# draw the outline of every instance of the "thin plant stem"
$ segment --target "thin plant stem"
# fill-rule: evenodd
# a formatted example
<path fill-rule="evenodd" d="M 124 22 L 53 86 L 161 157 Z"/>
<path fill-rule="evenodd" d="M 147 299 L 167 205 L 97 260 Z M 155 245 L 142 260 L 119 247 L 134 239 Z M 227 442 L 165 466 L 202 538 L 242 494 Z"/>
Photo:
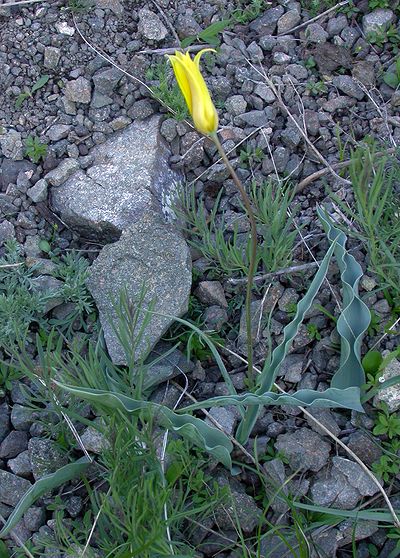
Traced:
<path fill-rule="evenodd" d="M 254 385 L 253 368 L 253 348 L 252 331 L 251 308 L 251 299 L 253 283 L 255 272 L 257 253 L 257 236 L 256 221 L 249 197 L 244 187 L 231 164 L 218 138 L 216 132 L 210 136 L 215 144 L 225 165 L 229 171 L 236 186 L 240 193 L 249 219 L 251 230 L 251 248 L 247 282 L 245 309 L 246 313 L 247 352 L 248 372 L 248 378 L 250 385 Z"/>

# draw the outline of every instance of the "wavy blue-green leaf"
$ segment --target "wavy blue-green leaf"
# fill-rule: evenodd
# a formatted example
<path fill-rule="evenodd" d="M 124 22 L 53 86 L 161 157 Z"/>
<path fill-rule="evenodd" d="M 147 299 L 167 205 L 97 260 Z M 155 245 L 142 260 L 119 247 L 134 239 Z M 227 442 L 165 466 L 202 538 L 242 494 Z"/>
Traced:
<path fill-rule="evenodd" d="M 363 336 L 369 326 L 371 317 L 369 309 L 359 296 L 358 291 L 358 285 L 363 273 L 361 266 L 346 249 L 346 234 L 335 227 L 330 217 L 321 207 L 317 211 L 330 242 L 334 245 L 335 256 L 341 273 L 343 305 L 342 311 L 337 321 L 337 330 L 341 340 L 340 367 L 331 380 L 331 386 L 341 389 L 354 386 L 362 387 L 365 383 L 365 375 L 361 360 L 361 344 Z"/>
<path fill-rule="evenodd" d="M 283 330 L 283 340 L 273 351 L 271 361 L 267 360 L 259 378 L 256 392 L 259 396 L 270 391 L 278 374 L 283 361 L 287 354 L 298 331 L 306 313 L 310 308 L 326 276 L 334 248 L 333 242 L 322 261 L 306 293 L 297 305 L 295 317 Z M 261 407 L 253 407 L 247 410 L 246 415 L 239 425 L 237 433 L 237 438 L 241 443 L 245 443 L 248 439 L 259 414 Z"/>
<path fill-rule="evenodd" d="M 85 456 L 75 462 L 64 466 L 55 472 L 45 476 L 35 482 L 23 496 L 6 522 L 0 533 L 0 537 L 4 537 L 9 533 L 22 517 L 25 512 L 44 494 L 51 490 L 58 487 L 83 474 L 91 463 Z"/>
<path fill-rule="evenodd" d="M 56 382 L 61 388 L 78 397 L 84 400 L 93 402 L 108 408 L 119 410 L 130 414 L 137 413 L 141 411 L 147 411 L 155 420 L 166 428 L 174 431 L 184 437 L 188 438 L 194 443 L 209 453 L 228 468 L 231 469 L 231 459 L 230 454 L 233 448 L 232 444 L 228 437 L 221 431 L 207 424 L 205 421 L 187 414 L 180 414 L 171 410 L 166 406 L 147 401 L 139 401 L 119 393 L 71 386 Z"/>
<path fill-rule="evenodd" d="M 214 397 L 180 409 L 180 411 L 185 412 L 197 410 L 201 408 L 207 408 L 231 405 L 253 407 L 258 407 L 262 405 L 281 405 L 302 406 L 306 407 L 311 406 L 323 408 L 342 408 L 351 409 L 360 412 L 364 412 L 360 400 L 360 389 L 357 387 L 350 387 L 345 389 L 329 388 L 322 392 L 318 392 L 314 390 L 306 389 L 300 390 L 292 394 L 271 392 L 267 392 L 263 394 L 244 393 L 236 396 L 230 395 Z"/>

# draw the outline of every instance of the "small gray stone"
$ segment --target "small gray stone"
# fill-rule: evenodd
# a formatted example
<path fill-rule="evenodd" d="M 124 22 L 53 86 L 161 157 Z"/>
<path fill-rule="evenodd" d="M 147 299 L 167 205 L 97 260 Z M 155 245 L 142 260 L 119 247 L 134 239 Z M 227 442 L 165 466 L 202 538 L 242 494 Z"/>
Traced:
<path fill-rule="evenodd" d="M 274 53 L 273 54 L 273 60 L 274 64 L 281 65 L 287 65 L 292 59 L 292 57 L 283 52 L 279 51 Z"/>
<path fill-rule="evenodd" d="M 63 160 L 60 165 L 46 174 L 44 178 L 53 186 L 59 186 L 64 183 L 67 179 L 79 169 L 79 163 L 75 159 L 69 158 Z"/>
<path fill-rule="evenodd" d="M 374 462 L 378 461 L 382 455 L 382 451 L 378 443 L 374 442 L 367 434 L 361 431 L 357 431 L 352 433 L 349 437 L 348 446 L 366 465 L 371 466 Z"/>
<path fill-rule="evenodd" d="M 227 111 L 231 114 L 235 116 L 239 115 L 245 112 L 247 107 L 247 102 L 242 95 L 233 95 L 226 100 L 225 106 Z"/>
<path fill-rule="evenodd" d="M 225 297 L 224 289 L 219 281 L 201 281 L 196 289 L 195 294 L 202 303 L 209 305 L 215 304 L 220 306 L 223 308 L 227 308 L 228 304 Z"/>
<path fill-rule="evenodd" d="M 372 33 L 379 32 L 377 33 L 386 31 L 394 19 L 394 14 L 392 10 L 379 8 L 363 16 L 362 23 L 363 30 L 366 36 Z"/>
<path fill-rule="evenodd" d="M 72 128 L 72 126 L 71 125 L 61 124 L 54 124 L 54 125 L 50 127 L 46 134 L 48 138 L 52 141 L 56 142 L 67 137 Z"/>
<path fill-rule="evenodd" d="M 279 18 L 277 25 L 277 30 L 278 34 L 282 34 L 286 33 L 298 25 L 301 20 L 301 14 L 296 10 L 289 10 Z"/>
<path fill-rule="evenodd" d="M 219 474 L 216 479 L 219 486 L 223 487 L 228 486 L 232 495 L 231 499 L 218 509 L 215 514 L 216 523 L 222 530 L 232 528 L 232 518 L 235 516 L 242 530 L 246 533 L 252 532 L 259 522 L 262 517 L 262 512 L 257 506 L 253 498 L 245 493 L 243 486 L 239 482 L 232 478 Z"/>
<path fill-rule="evenodd" d="M 325 479 L 314 482 L 311 488 L 311 493 L 314 504 L 322 506 L 330 506 L 334 503 L 335 507 L 342 509 L 353 509 L 357 504 L 361 498 L 361 496 L 357 489 L 349 484 L 346 477 L 337 470 L 336 474 Z"/>
<path fill-rule="evenodd" d="M 28 478 L 32 475 L 32 468 L 29 455 L 29 451 L 26 450 L 13 459 L 8 460 L 7 464 L 11 471 L 16 475 L 21 477 Z"/>
<path fill-rule="evenodd" d="M 83 444 L 87 451 L 93 453 L 97 454 L 101 454 L 105 450 L 110 449 L 110 443 L 105 434 L 106 433 L 100 432 L 96 427 L 88 426 L 84 431 L 81 436 L 81 440 Z"/>
<path fill-rule="evenodd" d="M 4 401 L 0 406 L 0 442 L 2 442 L 10 432 L 10 410 L 8 404 Z"/>
<path fill-rule="evenodd" d="M 272 89 L 265 84 L 261 83 L 257 83 L 254 89 L 254 94 L 261 98 L 262 99 L 267 103 L 273 103 L 275 100 L 275 95 L 272 90 Z"/>
<path fill-rule="evenodd" d="M 323 27 L 318 23 L 312 23 L 306 27 L 305 34 L 306 38 L 309 42 L 318 43 L 325 43 L 329 36 Z"/>
<path fill-rule="evenodd" d="M 62 281 L 51 276 L 45 275 L 40 275 L 34 279 L 34 289 L 47 297 L 45 308 L 45 314 L 51 310 L 62 303 L 63 299 L 59 294 L 64 284 Z"/>
<path fill-rule="evenodd" d="M 301 428 L 293 432 L 280 435 L 277 439 L 275 446 L 278 451 L 282 451 L 287 458 L 290 466 L 292 470 L 310 470 L 316 472 L 320 470 L 328 462 L 330 450 L 330 445 L 326 442 L 315 432 L 306 428 Z"/>
<path fill-rule="evenodd" d="M 32 416 L 32 409 L 26 407 L 19 404 L 14 404 L 11 413 L 11 423 L 16 430 L 21 430 L 28 431 L 30 427 L 34 420 Z"/>
<path fill-rule="evenodd" d="M 38 203 L 47 200 L 48 186 L 46 179 L 40 179 L 27 191 L 27 195 L 34 203 Z"/>
<path fill-rule="evenodd" d="M 22 452 L 27 449 L 28 443 L 28 439 L 26 431 L 19 431 L 15 430 L 10 432 L 0 445 L 0 458 L 10 459 L 15 457 Z"/>
<path fill-rule="evenodd" d="M 101 108 L 109 105 L 113 103 L 113 99 L 107 95 L 100 93 L 95 89 L 92 98 L 90 107 L 95 108 Z"/>
<path fill-rule="evenodd" d="M 332 81 L 332 84 L 345 94 L 358 100 L 363 100 L 365 93 L 352 77 L 345 75 L 341 75 L 339 76 L 335 76 Z"/>
<path fill-rule="evenodd" d="M 287 71 L 292 75 L 298 80 L 300 81 L 302 80 L 306 80 L 308 77 L 308 70 L 303 66 L 299 64 L 289 64 L 287 67 Z"/>
<path fill-rule="evenodd" d="M 16 161 L 24 159 L 24 147 L 22 141 L 21 133 L 13 129 L 5 130 L 4 128 L 0 128 L 0 145 L 3 156 L 7 158 Z"/>
<path fill-rule="evenodd" d="M 237 415 L 225 407 L 213 407 L 209 412 L 210 416 L 217 421 L 222 428 L 225 433 L 229 435 L 233 435 L 235 427 L 237 420 Z M 205 422 L 211 426 L 215 426 L 212 420 L 206 417 Z"/>
<path fill-rule="evenodd" d="M 15 234 L 14 227 L 11 222 L 10 222 L 6 220 L 0 223 L 0 246 L 6 242 L 7 241 L 15 238 Z"/>
<path fill-rule="evenodd" d="M 54 70 L 57 66 L 59 62 L 61 54 L 61 50 L 60 49 L 55 47 L 47 46 L 46 48 L 45 46 L 44 57 L 44 67 Z"/>
<path fill-rule="evenodd" d="M 304 355 L 290 354 L 284 360 L 279 371 L 279 375 L 284 376 L 285 381 L 293 383 L 298 383 L 301 379 L 304 366 Z"/>
<path fill-rule="evenodd" d="M 46 475 L 54 472 L 68 463 L 68 459 L 65 453 L 63 453 L 55 442 L 49 439 L 39 438 L 34 437 L 29 440 L 28 448 L 32 469 L 33 475 L 36 481 Z"/>
<path fill-rule="evenodd" d="M 20 500 L 31 486 L 31 483 L 27 480 L 10 473 L 0 469 L 0 502 L 1 502 L 10 506 L 16 506 Z"/>
<path fill-rule="evenodd" d="M 44 508 L 32 506 L 25 512 L 23 519 L 25 525 L 28 530 L 32 532 L 38 531 L 41 526 L 45 524 L 46 514 Z"/>
<path fill-rule="evenodd" d="M 315 408 L 311 407 L 308 412 L 314 417 L 333 434 L 337 437 L 340 433 L 340 428 L 336 421 L 332 412 L 328 409 Z M 307 417 L 307 421 L 311 428 L 319 434 L 323 435 L 327 435 L 326 431 L 322 428 L 314 421 L 311 418 Z"/>
<path fill-rule="evenodd" d="M 323 104 L 322 109 L 330 113 L 334 113 L 338 110 L 347 109 L 355 105 L 356 104 L 356 100 L 352 98 L 345 96 L 339 96 L 329 100 Z"/>
<path fill-rule="evenodd" d="M 284 8 L 281 6 L 276 6 L 265 11 L 263 15 L 250 23 L 250 30 L 257 32 L 261 36 L 273 34 L 276 28 L 279 19 L 284 13 Z"/>
<path fill-rule="evenodd" d="M 348 24 L 348 22 L 347 17 L 343 14 L 341 14 L 336 17 L 331 18 L 328 22 L 327 25 L 327 30 L 328 34 L 332 37 L 332 36 L 339 35 Z"/>
<path fill-rule="evenodd" d="M 296 147 L 301 143 L 302 139 L 302 137 L 300 133 L 296 127 L 288 125 L 281 133 L 281 138 L 284 144 L 290 148 L 290 149 L 294 149 Z"/>
<path fill-rule="evenodd" d="M 91 86 L 90 81 L 83 77 L 80 77 L 75 80 L 73 80 L 66 82 L 64 92 L 65 96 L 69 101 L 74 102 L 86 104 L 90 103 L 91 97 Z"/>
<path fill-rule="evenodd" d="M 337 538 L 339 547 L 347 546 L 355 541 L 358 541 L 370 537 L 379 530 L 379 526 L 377 522 L 369 521 L 356 521 L 356 525 L 352 519 L 343 521 L 338 526 L 338 533 Z M 387 558 L 387 557 L 380 554 L 380 558 Z"/>
<path fill-rule="evenodd" d="M 193 364 L 187 359 L 187 356 L 177 349 L 175 349 L 170 353 L 171 345 L 162 341 L 161 340 L 154 348 L 147 359 L 150 363 L 146 370 L 143 381 L 144 389 L 160 384 L 177 376 L 182 373 L 187 374 L 191 372 L 193 368 Z M 167 356 L 160 358 L 160 356 L 165 354 Z"/>
<path fill-rule="evenodd" d="M 380 390 L 374 398 L 373 403 L 374 407 L 378 407 L 381 402 L 383 402 L 387 404 L 389 412 L 392 413 L 400 409 L 400 384 L 396 383 L 395 385 Z M 379 377 L 379 383 L 390 379 L 396 376 L 400 375 L 400 361 L 396 359 L 392 359 L 387 365 Z M 382 356 L 385 357 L 389 354 L 389 351 L 383 351 Z"/>
<path fill-rule="evenodd" d="M 225 309 L 221 308 L 222 307 L 215 305 L 207 307 L 203 315 L 205 326 L 210 330 L 217 331 L 217 332 L 221 330 L 224 324 L 228 322 L 228 315 Z"/>
<path fill-rule="evenodd" d="M 148 39 L 153 40 L 157 42 L 164 40 L 167 35 L 168 35 L 168 31 L 158 16 L 158 15 L 151 11 L 146 8 L 139 9 L 139 22 L 138 29 L 141 34 Z"/>
<path fill-rule="evenodd" d="M 265 110 L 253 110 L 246 113 L 239 115 L 234 118 L 234 123 L 238 125 L 245 125 L 253 127 L 268 126 L 270 123 L 272 115 L 268 114 Z"/>
<path fill-rule="evenodd" d="M 333 468 L 336 469 L 345 476 L 350 484 L 359 491 L 362 496 L 372 496 L 377 493 L 379 489 L 376 484 L 362 469 L 359 464 L 343 457 L 336 456 L 332 458 Z"/>
<path fill-rule="evenodd" d="M 116 68 L 112 67 L 112 68 L 101 69 L 92 77 L 93 81 L 96 92 L 107 96 L 112 94 L 112 93 L 117 86 L 123 76 L 122 72 Z"/>

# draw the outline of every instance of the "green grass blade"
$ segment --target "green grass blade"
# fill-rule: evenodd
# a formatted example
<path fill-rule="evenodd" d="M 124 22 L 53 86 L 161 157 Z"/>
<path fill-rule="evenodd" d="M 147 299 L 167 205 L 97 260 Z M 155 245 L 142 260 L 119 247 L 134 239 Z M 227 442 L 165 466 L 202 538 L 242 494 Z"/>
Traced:
<path fill-rule="evenodd" d="M 148 412 L 152 418 L 166 428 L 175 432 L 189 439 L 194 443 L 208 452 L 216 459 L 230 469 L 232 464 L 230 454 L 233 448 L 232 444 L 228 437 L 222 432 L 216 428 L 209 425 L 202 420 L 187 414 L 179 414 L 173 411 L 166 406 L 147 401 L 139 401 L 119 393 L 71 386 L 56 382 L 64 390 L 78 397 L 87 401 L 92 401 L 98 405 L 117 410 L 130 414 L 138 413 L 142 411 Z"/>
<path fill-rule="evenodd" d="M 306 510 L 335 516 L 339 518 L 372 521 L 393 525 L 393 516 L 392 514 L 381 509 L 363 510 L 346 510 L 324 507 L 316 505 L 300 503 L 293 500 L 292 505 L 297 508 Z M 395 510 L 397 516 L 400 512 L 400 510 Z"/>
<path fill-rule="evenodd" d="M 25 494 L 17 505 L 0 532 L 0 537 L 6 536 L 18 522 L 26 511 L 45 493 L 56 488 L 73 479 L 83 474 L 91 463 L 85 456 L 75 462 L 62 467 L 57 471 L 43 477 L 34 483 L 30 489 Z"/>

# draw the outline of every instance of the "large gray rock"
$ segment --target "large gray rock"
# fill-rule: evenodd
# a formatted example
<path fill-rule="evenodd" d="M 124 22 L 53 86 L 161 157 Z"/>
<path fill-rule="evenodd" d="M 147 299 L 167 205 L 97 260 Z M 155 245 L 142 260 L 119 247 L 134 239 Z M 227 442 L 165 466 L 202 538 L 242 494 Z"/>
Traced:
<path fill-rule="evenodd" d="M 171 225 L 165 223 L 159 213 L 149 210 L 139 214 L 131 226 L 124 231 L 119 241 L 104 247 L 102 251 L 90 269 L 90 275 L 87 284 L 97 304 L 107 346 L 111 357 L 115 363 L 126 363 L 125 353 L 114 328 L 119 323 L 115 305 L 124 289 L 133 305 L 139 300 L 143 287 L 145 292 L 135 332 L 139 331 L 145 317 L 146 311 L 154 301 L 154 312 L 135 350 L 135 360 L 143 358 L 160 338 L 173 321 L 169 316 L 179 316 L 187 312 L 191 283 L 191 260 L 189 250 L 181 234 Z"/>
<path fill-rule="evenodd" d="M 122 231 L 137 220 L 140 214 L 150 209 L 161 212 L 162 201 L 167 208 L 167 201 L 173 190 L 175 182 L 180 176 L 168 168 L 169 151 L 159 132 L 160 117 L 156 116 L 146 121 L 136 122 L 119 132 L 102 144 L 94 148 L 91 153 L 94 159 L 93 164 L 86 171 L 78 170 L 60 186 L 52 189 L 51 200 L 53 208 L 69 226 L 84 236 L 105 242 L 111 242 L 118 239 Z"/>
<path fill-rule="evenodd" d="M 362 23 L 363 30 L 366 35 L 376 32 L 382 32 L 386 30 L 394 20 L 394 14 L 392 10 L 379 8 L 363 16 Z"/>

